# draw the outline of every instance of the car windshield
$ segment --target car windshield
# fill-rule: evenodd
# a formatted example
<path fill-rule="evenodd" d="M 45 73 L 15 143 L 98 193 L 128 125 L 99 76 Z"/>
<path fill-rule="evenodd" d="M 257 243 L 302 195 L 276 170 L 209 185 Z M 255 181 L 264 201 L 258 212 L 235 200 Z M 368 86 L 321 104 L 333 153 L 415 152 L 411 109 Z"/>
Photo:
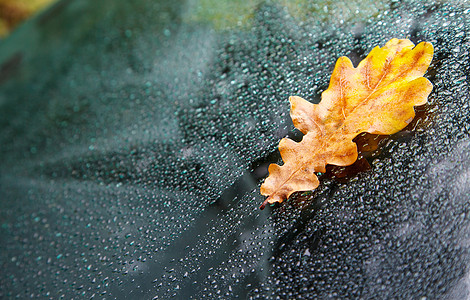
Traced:
<path fill-rule="evenodd" d="M 0 298 L 30 298 L 189 299 L 213 298 L 308 299 L 391 299 L 465 299 L 470 297 L 469 276 L 470 246 L 470 164 L 469 21 L 470 5 L 465 1 L 350 1 L 266 1 L 62 0 L 21 26 L 0 44 Z M 270 163 L 282 163 L 278 150 L 279 139 L 287 136 L 299 142 L 303 137 L 290 120 L 288 96 L 296 95 L 318 104 L 339 56 L 348 56 L 355 66 L 376 46 L 382 47 L 390 38 L 408 38 L 416 44 L 424 40 L 433 44 L 436 53 L 426 76 L 434 85 L 427 104 L 419 111 L 412 127 L 384 138 L 377 150 L 365 159 L 368 166 L 353 174 L 322 176 L 320 188 L 297 194 L 281 204 L 258 209 L 265 198 L 259 193 Z"/>

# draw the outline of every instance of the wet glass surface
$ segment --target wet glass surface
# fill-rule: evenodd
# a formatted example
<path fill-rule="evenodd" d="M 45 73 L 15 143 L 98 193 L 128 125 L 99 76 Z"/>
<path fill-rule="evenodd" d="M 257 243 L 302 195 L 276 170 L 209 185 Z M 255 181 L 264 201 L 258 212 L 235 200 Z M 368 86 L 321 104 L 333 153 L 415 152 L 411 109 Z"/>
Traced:
<path fill-rule="evenodd" d="M 0 297 L 145 299 L 254 298 L 417 298 L 464 299 L 469 297 L 470 186 L 469 91 L 469 5 L 463 1 L 386 1 L 381 3 L 358 1 L 319 2 L 290 1 L 98 1 L 63 0 L 46 12 L 30 21 L 0 45 Z M 277 146 L 281 137 L 302 138 L 290 122 L 288 96 L 297 94 L 317 104 L 338 56 L 347 55 L 356 65 L 376 45 L 383 46 L 391 37 L 433 42 L 435 57 L 426 77 L 435 84 L 428 103 L 413 128 L 388 137 L 377 154 L 368 158 L 371 168 L 345 180 L 324 177 L 316 192 L 299 194 L 282 204 L 259 211 L 263 198 L 258 191 L 270 163 L 279 161 Z"/>

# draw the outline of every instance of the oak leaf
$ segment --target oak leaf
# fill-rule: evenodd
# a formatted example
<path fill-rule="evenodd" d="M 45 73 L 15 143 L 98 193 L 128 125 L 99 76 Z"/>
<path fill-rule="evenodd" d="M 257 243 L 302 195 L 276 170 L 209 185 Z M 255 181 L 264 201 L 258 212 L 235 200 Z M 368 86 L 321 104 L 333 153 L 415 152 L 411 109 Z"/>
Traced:
<path fill-rule="evenodd" d="M 340 57 L 337 61 L 331 77 L 329 87 L 322 94 L 320 104 L 313 104 L 297 96 L 290 96 L 291 110 L 290 114 L 294 124 L 304 135 L 302 141 L 298 143 L 288 138 L 281 139 L 279 149 L 284 165 L 273 164 L 269 165 L 269 176 L 262 185 L 260 190 L 262 195 L 269 196 L 260 207 L 287 199 L 293 192 L 312 190 L 320 186 L 316 172 L 324 173 L 327 164 L 345 166 L 353 164 L 358 156 L 357 147 L 353 140 L 359 134 L 365 132 L 373 134 L 389 135 L 398 132 L 411 122 L 415 115 L 414 106 L 424 105 L 432 89 L 432 83 L 423 76 L 432 60 L 433 48 L 429 42 L 422 42 L 415 47 L 410 40 L 393 38 L 383 47 L 375 47 L 356 69 L 347 57 Z"/>

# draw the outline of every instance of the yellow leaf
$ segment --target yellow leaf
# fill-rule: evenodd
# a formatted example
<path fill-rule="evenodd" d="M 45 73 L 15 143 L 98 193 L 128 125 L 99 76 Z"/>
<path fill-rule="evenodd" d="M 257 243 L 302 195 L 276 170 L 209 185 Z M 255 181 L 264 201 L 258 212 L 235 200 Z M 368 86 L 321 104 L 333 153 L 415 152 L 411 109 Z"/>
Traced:
<path fill-rule="evenodd" d="M 302 141 L 297 143 L 287 138 L 282 139 L 278 145 L 284 164 L 280 166 L 274 163 L 269 166 L 269 175 L 261 187 L 261 194 L 268 196 L 261 208 L 270 203 L 281 202 L 295 192 L 312 190 L 318 187 L 319 181 L 314 172 L 324 172 L 327 164 L 345 166 L 353 164 L 358 156 L 357 147 L 353 140 L 359 134 L 365 132 L 373 134 L 392 134 L 398 132 L 411 122 L 415 115 L 414 106 L 425 104 L 433 84 L 423 76 L 432 60 L 433 48 L 429 42 L 422 42 L 415 47 L 411 41 L 406 39 L 391 39 L 383 48 L 375 47 L 363 61 L 355 68 L 347 57 L 340 57 L 337 61 L 331 77 L 328 89 L 323 92 L 321 101 L 317 106 L 296 95 L 289 98 L 291 105 L 291 116 L 294 126 L 304 134 Z"/>

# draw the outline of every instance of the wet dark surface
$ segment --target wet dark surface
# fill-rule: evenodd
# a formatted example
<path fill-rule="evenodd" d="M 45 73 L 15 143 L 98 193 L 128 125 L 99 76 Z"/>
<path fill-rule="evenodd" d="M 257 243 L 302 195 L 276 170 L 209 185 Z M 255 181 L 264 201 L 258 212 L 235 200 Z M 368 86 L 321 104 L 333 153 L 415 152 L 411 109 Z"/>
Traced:
<path fill-rule="evenodd" d="M 0 298 L 108 298 L 112 299 L 293 298 L 467 299 L 470 295 L 469 266 L 470 235 L 469 78 L 469 5 L 458 2 L 403 2 L 312 4 L 269 1 L 256 3 L 176 1 L 74 1 L 61 1 L 49 11 L 24 25 L 0 46 Z M 376 45 L 382 46 L 393 37 L 432 42 L 436 53 L 427 77 L 435 84 L 428 102 L 413 127 L 385 139 L 378 150 L 365 158 L 371 165 L 345 177 L 340 171 L 322 177 L 321 185 L 315 192 L 299 193 L 281 205 L 260 211 L 259 186 L 267 174 L 267 164 L 278 161 L 277 144 L 284 135 L 300 139 L 289 118 L 288 95 L 299 95 L 317 104 L 338 56 L 347 55 L 356 64 Z"/>

